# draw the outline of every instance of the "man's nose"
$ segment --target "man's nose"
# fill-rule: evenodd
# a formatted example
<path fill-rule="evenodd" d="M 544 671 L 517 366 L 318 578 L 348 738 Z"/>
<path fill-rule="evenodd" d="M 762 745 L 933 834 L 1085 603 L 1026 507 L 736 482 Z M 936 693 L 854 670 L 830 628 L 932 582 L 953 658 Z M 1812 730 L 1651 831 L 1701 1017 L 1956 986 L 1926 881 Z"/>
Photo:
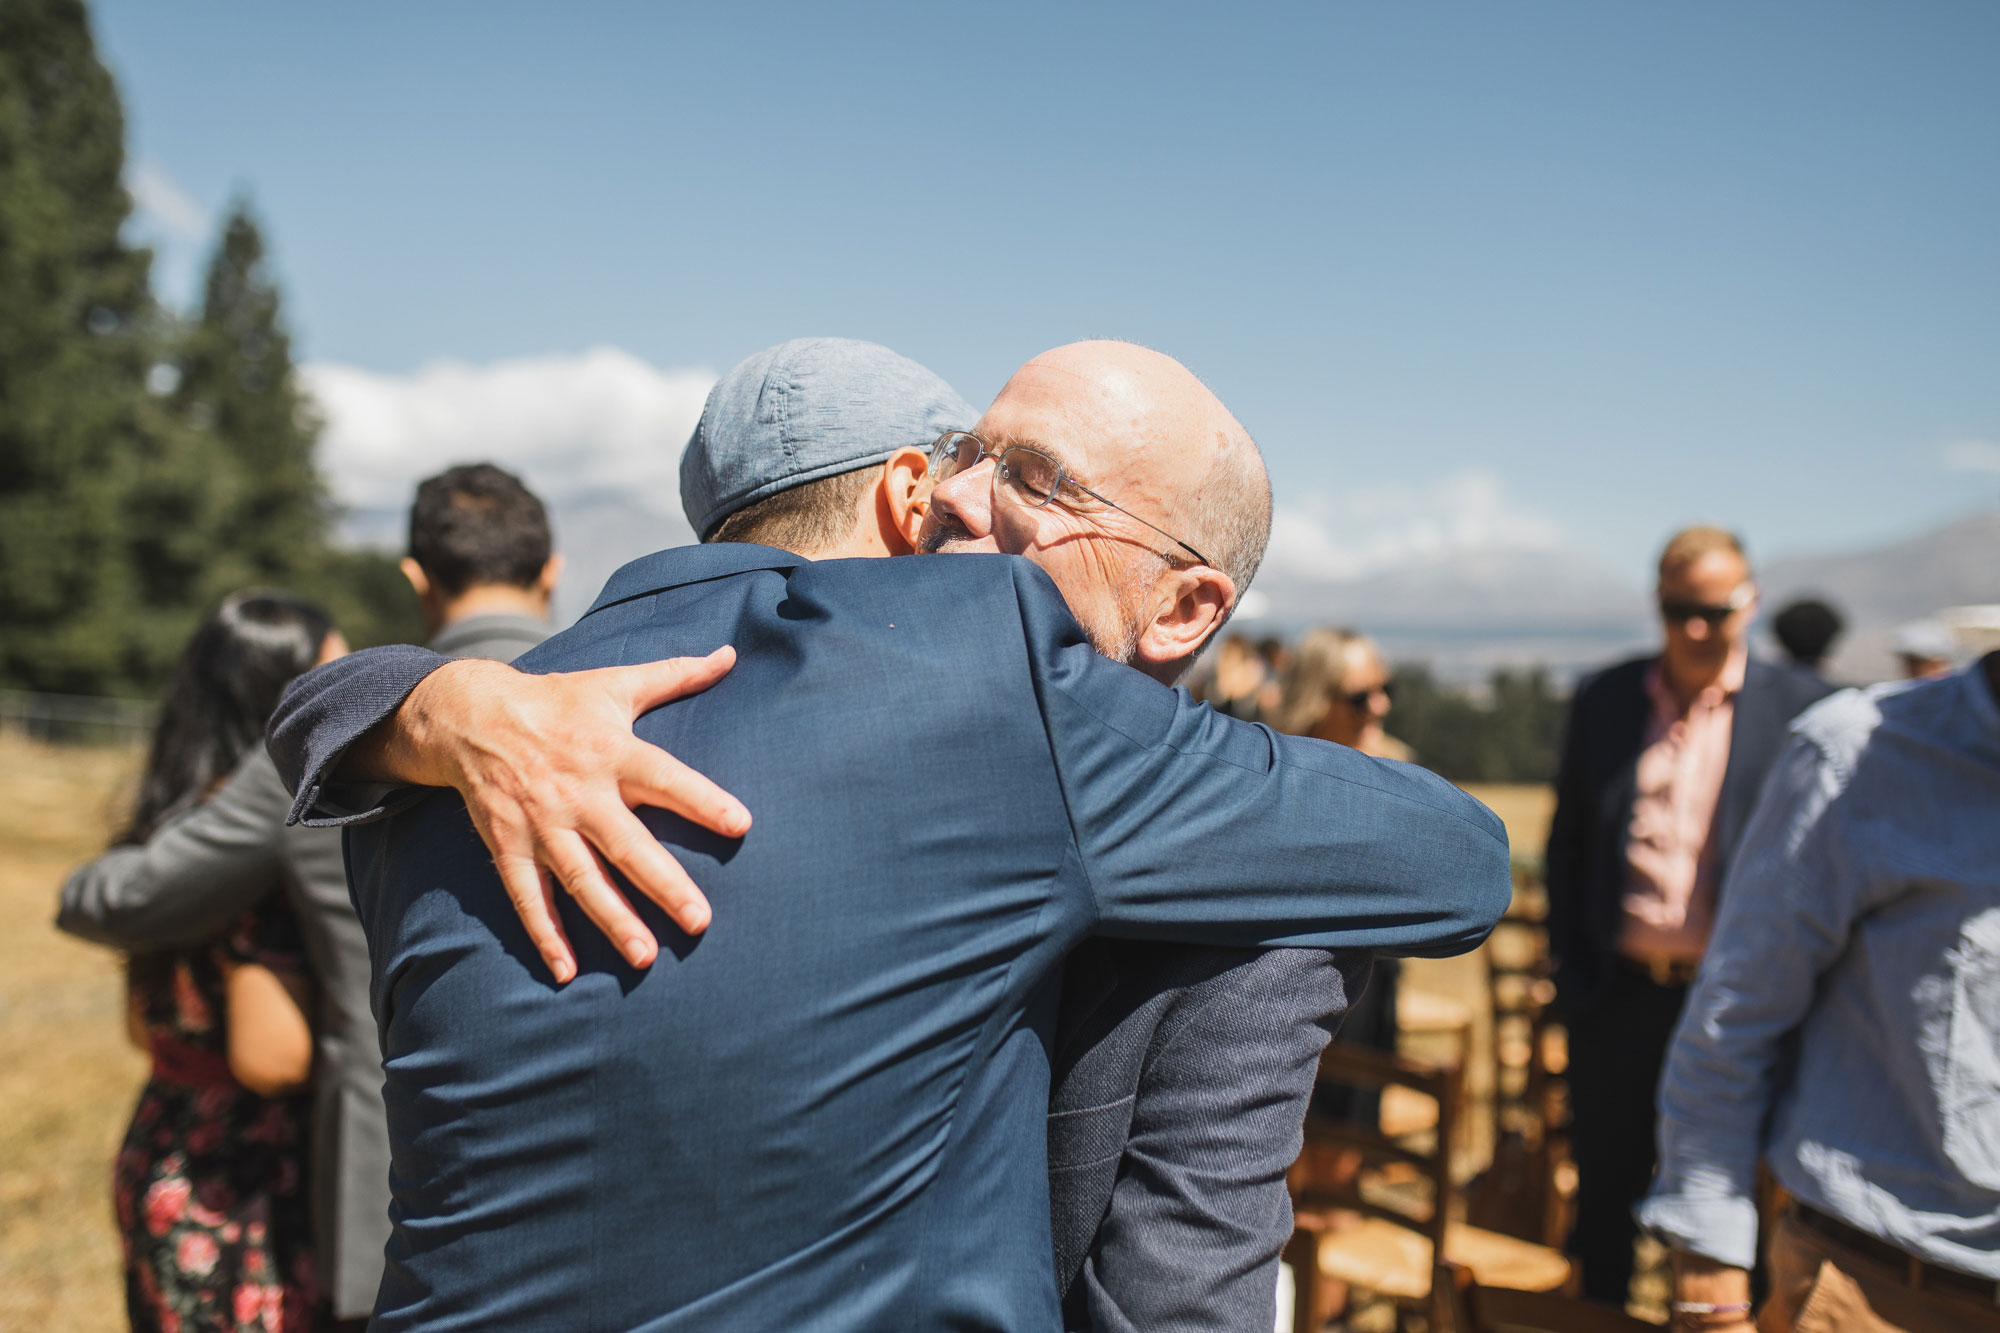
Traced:
<path fill-rule="evenodd" d="M 954 475 L 935 486 L 931 498 L 932 506 L 956 522 L 972 538 L 984 538 L 992 533 L 991 497 L 993 461 L 986 458 L 974 467 Z"/>
<path fill-rule="evenodd" d="M 1709 622 L 1701 617 L 1693 617 L 1684 622 L 1683 627 L 1688 636 L 1697 641 L 1703 641 L 1710 637 L 1712 632 Z"/>

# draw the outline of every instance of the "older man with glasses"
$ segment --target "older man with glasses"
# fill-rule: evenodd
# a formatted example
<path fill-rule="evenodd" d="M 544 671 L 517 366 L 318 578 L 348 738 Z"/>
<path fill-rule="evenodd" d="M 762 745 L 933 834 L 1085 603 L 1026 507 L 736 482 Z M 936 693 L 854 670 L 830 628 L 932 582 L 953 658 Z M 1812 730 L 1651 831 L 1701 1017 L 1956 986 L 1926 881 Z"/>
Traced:
<path fill-rule="evenodd" d="M 1673 535 L 1659 560 L 1657 596 L 1665 641 L 1660 652 L 1614 666 L 1580 684 L 1572 704 L 1547 852 L 1549 924 L 1559 1004 L 1569 1027 L 1572 1138 L 1579 1174 L 1579 1208 L 1568 1249 L 1581 1261 L 1586 1295 L 1620 1305 L 1627 1299 L 1637 1228 L 1631 1211 L 1647 1190 L 1655 1165 L 1655 1095 L 1666 1050 L 1716 917 L 1718 887 L 1791 720 L 1832 689 L 1816 677 L 1749 659 L 1746 641 L 1757 603 L 1756 587 L 1742 544 L 1726 530 L 1698 525 Z"/>
<path fill-rule="evenodd" d="M 792 497 L 734 482 L 693 520 L 702 534 L 764 543 L 666 551 L 621 570 L 584 621 L 522 665 L 531 671 L 654 659 L 729 636 L 744 659 L 711 695 L 653 707 L 726 671 L 727 656 L 537 678 L 404 652 L 304 683 L 274 721 L 274 744 L 311 805 L 336 756 L 353 745 L 342 775 L 459 787 L 529 930 L 491 910 L 501 893 L 454 801 L 427 801 L 354 838 L 350 850 L 379 975 L 401 1208 L 383 1327 L 456 1313 L 514 1320 L 589 1298 L 579 1325 L 1031 1327 L 1057 1320 L 1043 1164 L 1089 1178 L 1069 1194 L 1090 1217 L 1055 1218 L 1059 1264 L 1122 1268 L 1133 1300 L 1067 1312 L 1072 1327 L 1241 1327 L 1269 1321 L 1271 1266 L 1286 1228 L 1281 1172 L 1297 1145 L 1297 1102 L 1341 997 L 1334 948 L 1454 953 L 1480 939 L 1508 897 L 1503 839 L 1487 811 L 1421 772 L 1222 719 L 1099 655 L 1168 680 L 1225 617 L 1262 553 L 1269 498 L 1254 443 L 1185 368 L 1139 347 L 1084 343 L 1031 361 L 977 426 L 922 453 L 884 440 L 879 471 L 851 489 L 816 450 L 815 414 L 791 365 L 742 385 L 745 414 L 776 431 L 798 484 Z M 540 864 L 647 974 L 625 973 L 600 942 L 561 933 Z M 672 957 L 655 962 L 653 929 L 611 888 L 598 854 L 673 916 Z M 1033 560 L 863 561 L 803 558 L 904 550 L 1015 551 Z M 1190 1207 L 1218 1226 L 1185 1252 L 1146 1248 Z M 1281 970 L 1231 978 L 1239 962 L 1309 957 L 1330 988 Z M 753 833 L 743 807 L 645 741 L 720 773 L 758 811 Z M 1216 1212 L 1217 1175 L 1249 1177 L 1257 1208 Z M 1056 967 L 1089 934 L 1109 936 L 1102 968 Z M 551 995 L 524 965 L 529 937 L 570 989 Z M 717 904 L 715 931 L 703 896 L 661 844 L 670 841 Z M 625 801 L 674 809 L 721 840 L 661 813 L 635 821 Z M 506 1255 L 532 1251 L 534 1275 L 503 1273 Z M 718 447 L 707 413 L 689 453 Z M 1051 1045 L 1060 1088 L 1044 1125 Z M 943 477 L 926 495 L 911 465 Z"/>

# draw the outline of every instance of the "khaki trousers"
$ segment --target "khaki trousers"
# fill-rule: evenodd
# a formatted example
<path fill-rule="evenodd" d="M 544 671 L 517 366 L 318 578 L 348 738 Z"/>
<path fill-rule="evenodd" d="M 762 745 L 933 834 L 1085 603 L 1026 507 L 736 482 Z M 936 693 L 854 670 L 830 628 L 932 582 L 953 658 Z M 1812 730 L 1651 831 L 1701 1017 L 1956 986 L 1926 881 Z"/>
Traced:
<path fill-rule="evenodd" d="M 1780 1217 L 1767 1249 L 1771 1291 L 1758 1319 L 1759 1333 L 2000 1333 L 2000 1308 L 1957 1292 L 1916 1289 L 1909 1285 L 1907 1271 L 1802 1227 L 1788 1208 Z"/>

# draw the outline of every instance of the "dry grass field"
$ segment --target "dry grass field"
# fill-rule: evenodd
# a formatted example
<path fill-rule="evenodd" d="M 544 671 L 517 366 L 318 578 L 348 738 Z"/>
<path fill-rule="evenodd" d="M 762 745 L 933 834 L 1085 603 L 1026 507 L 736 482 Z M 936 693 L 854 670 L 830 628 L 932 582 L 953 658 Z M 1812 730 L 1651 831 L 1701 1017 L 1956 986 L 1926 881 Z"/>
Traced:
<path fill-rule="evenodd" d="M 103 847 L 140 757 L 133 751 L 46 746 L 0 732 L 0 911 L 8 925 L 0 936 L 0 1329 L 114 1330 L 123 1326 L 119 1255 L 107 1197 L 110 1165 L 144 1072 L 144 1059 L 123 1038 L 119 964 L 113 954 L 62 935 L 52 925 L 57 892 L 68 870 Z M 1473 791 L 1507 821 L 1516 850 L 1539 850 L 1549 816 L 1550 794 L 1537 787 L 1485 787 Z M 1468 960 L 1413 960 L 1405 984 L 1483 1009 L 1483 971 Z"/>
<path fill-rule="evenodd" d="M 134 751 L 48 747 L 0 732 L 0 947 L 0 1329 L 112 1330 L 124 1326 L 120 1259 L 109 1199 L 110 1165 L 143 1077 L 144 1059 L 126 1042 L 121 1017 L 122 980 L 116 956 L 58 933 L 52 924 L 58 889 L 67 870 L 105 845 L 118 804 L 140 760 Z"/>

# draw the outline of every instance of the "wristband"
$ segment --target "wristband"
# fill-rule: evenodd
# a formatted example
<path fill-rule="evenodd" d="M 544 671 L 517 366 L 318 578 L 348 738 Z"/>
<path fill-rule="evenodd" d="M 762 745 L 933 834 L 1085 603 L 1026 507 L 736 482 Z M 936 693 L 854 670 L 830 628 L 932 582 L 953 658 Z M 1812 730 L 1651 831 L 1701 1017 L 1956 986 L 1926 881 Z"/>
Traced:
<path fill-rule="evenodd" d="M 1747 1315 L 1752 1308 L 1749 1302 L 1719 1304 L 1706 1302 L 1676 1301 L 1671 1306 L 1672 1311 L 1677 1314 L 1714 1315 Z"/>

